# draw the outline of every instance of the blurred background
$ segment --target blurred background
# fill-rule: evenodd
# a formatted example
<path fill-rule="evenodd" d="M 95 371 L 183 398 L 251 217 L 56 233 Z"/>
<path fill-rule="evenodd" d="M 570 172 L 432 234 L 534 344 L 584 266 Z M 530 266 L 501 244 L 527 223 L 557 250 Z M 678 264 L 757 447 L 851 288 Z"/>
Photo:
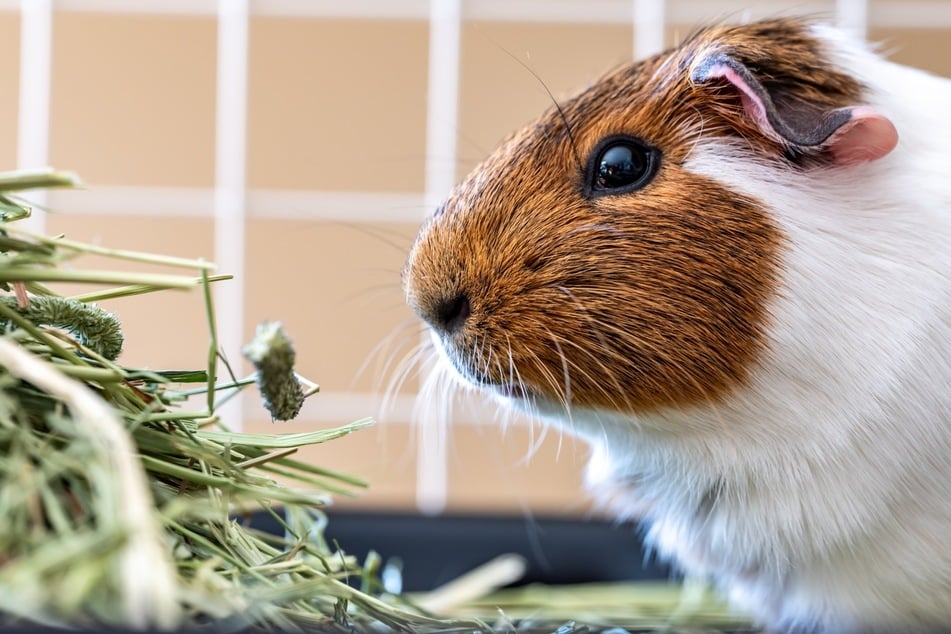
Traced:
<path fill-rule="evenodd" d="M 260 320 L 280 319 L 296 343 L 300 372 L 322 386 L 296 421 L 273 424 L 253 397 L 228 405 L 228 423 L 252 431 L 287 433 L 334 426 L 371 415 L 380 421 L 374 428 L 308 451 L 307 460 L 365 478 L 371 486 L 360 498 L 335 501 L 343 509 L 586 517 L 591 512 L 580 484 L 586 448 L 527 423 L 499 426 L 494 412 L 471 402 L 452 419 L 413 423 L 413 404 L 420 378 L 411 372 L 383 409 L 385 393 L 423 331 L 403 304 L 398 274 L 419 222 L 454 183 L 508 133 L 551 104 L 546 89 L 563 98 L 625 60 L 659 51 L 708 19 L 741 20 L 778 13 L 814 13 L 868 36 L 899 62 L 951 75 L 951 1 L 753 2 L 644 0 L 0 0 L 0 73 L 8 87 L 0 93 L 0 158 L 5 169 L 46 165 L 75 170 L 88 185 L 83 191 L 50 192 L 37 201 L 50 207 L 31 221 L 45 231 L 108 246 L 213 260 L 236 280 L 218 285 L 216 299 L 222 346 L 234 366 L 247 373 L 239 352 Z M 203 368 L 208 338 L 202 297 L 196 292 L 117 300 L 106 305 L 124 321 L 128 341 L 123 363 L 158 368 Z"/>

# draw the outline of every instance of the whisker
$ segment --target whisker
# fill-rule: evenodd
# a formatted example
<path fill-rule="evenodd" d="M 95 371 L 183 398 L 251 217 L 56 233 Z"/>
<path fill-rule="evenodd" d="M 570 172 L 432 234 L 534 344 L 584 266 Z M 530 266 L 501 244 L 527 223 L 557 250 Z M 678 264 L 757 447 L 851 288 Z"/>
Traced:
<path fill-rule="evenodd" d="M 529 439 L 529 445 L 525 454 L 519 460 L 516 464 L 521 465 L 527 465 L 536 457 L 543 447 L 549 431 L 549 426 L 539 423 L 533 420 L 528 423 Z M 536 427 L 540 429 L 540 433 L 536 436 Z"/>
<path fill-rule="evenodd" d="M 558 341 L 558 339 L 552 332 L 548 331 L 549 337 L 553 343 L 560 359 L 562 367 L 564 389 L 563 396 L 563 402 L 566 410 L 570 410 L 572 401 L 571 378 L 569 368 L 569 363 Z"/>
<path fill-rule="evenodd" d="M 323 221 L 329 224 L 348 229 L 369 237 L 386 246 L 405 255 L 409 250 L 414 238 L 414 234 L 405 234 L 392 230 L 387 231 L 381 226 L 336 219 L 330 219 Z M 400 239 L 399 243 L 392 238 Z"/>
<path fill-rule="evenodd" d="M 556 288 L 567 296 L 581 312 L 601 344 L 601 351 L 607 353 L 620 360 L 625 359 L 607 340 L 602 331 L 602 324 L 593 318 L 585 305 L 579 301 L 572 291 L 566 287 L 558 285 Z M 618 379 L 614 370 L 607 366 L 603 362 L 593 351 L 587 350 L 580 346 L 576 346 L 583 352 L 594 359 L 604 371 L 606 376 L 615 388 L 615 392 L 612 394 L 602 387 L 602 394 L 615 406 L 622 405 L 618 398 L 626 392 Z M 619 334 L 621 329 L 616 329 Z"/>
<path fill-rule="evenodd" d="M 395 373 L 384 392 L 380 408 L 380 414 L 383 418 L 392 410 L 399 394 L 403 392 L 405 383 L 411 379 L 417 379 L 421 377 L 422 370 L 426 361 L 430 361 L 430 365 L 435 364 L 438 358 L 431 343 L 420 342 L 404 356 L 400 371 Z"/>
<path fill-rule="evenodd" d="M 565 339 L 563 343 L 595 361 L 597 368 L 604 374 L 595 375 L 576 362 L 570 363 L 578 374 L 588 380 L 614 409 L 622 410 L 627 407 L 626 392 L 621 386 L 612 369 L 594 352 L 587 347 L 571 340 Z M 614 391 L 610 391 L 603 380 L 603 376 L 608 376 L 615 387 Z M 622 356 L 608 349 L 605 354 L 623 361 Z"/>
<path fill-rule="evenodd" d="M 421 432 L 428 441 L 429 450 L 447 456 L 450 425 L 453 415 L 455 399 L 462 390 L 463 385 L 441 359 L 438 359 L 424 381 L 414 405 L 411 420 L 412 435 L 415 440 Z"/>
<path fill-rule="evenodd" d="M 542 360 L 536 352 L 531 352 L 531 356 L 526 358 L 526 362 L 532 364 L 534 368 L 539 372 L 544 383 L 551 389 L 552 393 L 559 397 L 561 390 L 561 383 Z"/>
<path fill-rule="evenodd" d="M 534 393 L 529 390 L 515 363 L 511 345 L 511 339 L 506 333 L 506 344 L 508 364 L 508 384 L 522 390 L 524 394 L 531 395 L 528 419 L 525 423 L 528 427 L 529 437 L 529 445 L 526 453 L 516 464 L 526 465 L 537 455 L 543 445 L 548 433 L 549 427 L 539 421 L 537 406 L 534 400 Z M 506 409 L 506 426 L 510 424 L 515 414 L 513 410 Z M 541 435 L 536 437 L 536 427 L 541 427 Z M 505 372 L 500 366 L 500 375 L 505 376 Z"/>
<path fill-rule="evenodd" d="M 367 354 L 356 372 L 353 380 L 356 382 L 368 372 L 371 364 L 386 352 L 382 366 L 375 381 L 378 388 L 384 377 L 388 376 L 394 366 L 395 358 L 405 346 L 405 342 L 409 336 L 406 332 L 413 327 L 417 327 L 411 332 L 413 344 L 410 348 L 411 350 L 419 344 L 426 329 L 416 318 L 407 318 L 399 324 L 386 336 L 381 339 Z"/>
<path fill-rule="evenodd" d="M 579 171 L 584 171 L 584 164 L 581 160 L 581 155 L 578 149 L 570 123 L 562 107 L 548 86 L 542 79 L 535 70 L 517 56 L 507 49 L 502 48 L 503 51 L 531 74 L 534 79 L 541 85 L 551 101 L 565 126 L 565 131 L 575 159 Z"/>

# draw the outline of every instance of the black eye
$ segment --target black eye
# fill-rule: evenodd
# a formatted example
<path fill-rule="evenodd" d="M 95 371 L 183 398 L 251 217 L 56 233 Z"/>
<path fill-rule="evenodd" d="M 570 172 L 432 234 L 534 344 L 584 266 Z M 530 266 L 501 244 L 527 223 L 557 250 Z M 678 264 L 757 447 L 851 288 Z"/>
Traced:
<path fill-rule="evenodd" d="M 641 188 L 648 184 L 655 174 L 659 165 L 659 152 L 638 139 L 626 136 L 609 137 L 601 142 L 591 155 L 586 173 L 585 193 L 589 198 L 603 195 L 628 193 Z"/>

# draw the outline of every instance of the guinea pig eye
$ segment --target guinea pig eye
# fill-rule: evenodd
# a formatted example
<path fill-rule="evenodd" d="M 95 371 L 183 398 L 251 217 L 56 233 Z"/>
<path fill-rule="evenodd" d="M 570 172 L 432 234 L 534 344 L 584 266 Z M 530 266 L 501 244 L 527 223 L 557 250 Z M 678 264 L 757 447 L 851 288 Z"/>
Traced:
<path fill-rule="evenodd" d="M 648 184 L 655 174 L 659 165 L 659 152 L 638 139 L 626 136 L 605 138 L 592 153 L 588 166 L 585 185 L 585 193 L 589 198 L 603 195 L 628 193 L 641 188 Z"/>

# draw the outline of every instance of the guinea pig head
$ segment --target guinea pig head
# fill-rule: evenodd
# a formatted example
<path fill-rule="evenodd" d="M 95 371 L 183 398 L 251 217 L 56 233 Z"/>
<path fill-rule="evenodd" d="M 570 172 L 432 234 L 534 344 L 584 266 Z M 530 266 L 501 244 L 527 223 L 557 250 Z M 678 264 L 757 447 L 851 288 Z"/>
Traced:
<path fill-rule="evenodd" d="M 777 20 L 742 26 L 719 26 L 700 31 L 679 47 L 645 61 L 621 67 L 514 134 L 459 184 L 422 227 L 403 271 L 407 302 L 427 322 L 443 357 L 465 381 L 513 401 L 635 412 L 720 399 L 745 383 L 769 344 L 770 302 L 780 288 L 785 237 L 765 203 L 742 195 L 684 165 L 698 146 L 717 145 L 792 178 L 809 179 L 811 170 L 841 168 L 885 155 L 895 144 L 894 126 L 862 102 L 861 83 L 834 68 L 804 22 Z"/>

